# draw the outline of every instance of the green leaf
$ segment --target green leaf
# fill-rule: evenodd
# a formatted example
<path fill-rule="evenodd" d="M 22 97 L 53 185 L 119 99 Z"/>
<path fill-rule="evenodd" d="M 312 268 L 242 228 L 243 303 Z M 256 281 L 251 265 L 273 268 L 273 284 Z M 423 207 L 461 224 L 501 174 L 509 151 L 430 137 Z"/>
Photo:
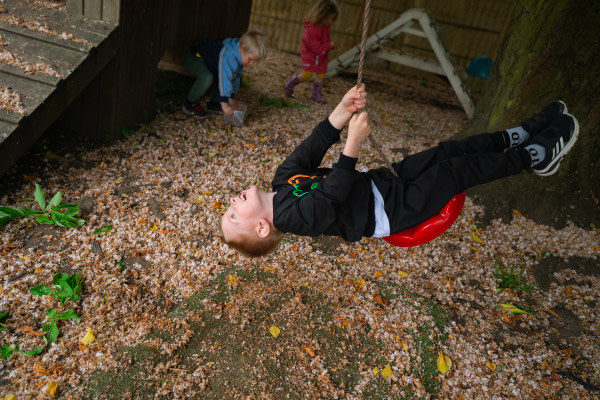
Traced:
<path fill-rule="evenodd" d="M 47 295 L 50 293 L 50 289 L 49 286 L 43 285 L 38 285 L 30 289 L 30 292 L 35 295 Z"/>
<path fill-rule="evenodd" d="M 80 210 L 77 208 L 67 208 L 64 213 L 64 215 L 69 216 L 73 216 L 77 214 Z"/>
<path fill-rule="evenodd" d="M 64 272 L 57 272 L 53 277 L 53 283 L 54 285 L 58 285 L 60 281 L 64 281 L 68 280 L 69 276 L 70 275 Z"/>
<path fill-rule="evenodd" d="M 53 224 L 53 221 L 45 216 L 44 215 L 40 215 L 35 218 L 35 219 L 37 222 L 45 224 Z"/>
<path fill-rule="evenodd" d="M 23 212 L 25 217 L 33 215 L 39 215 L 43 213 L 43 211 L 40 211 L 32 209 L 26 207 L 22 207 Z"/>
<path fill-rule="evenodd" d="M 25 216 L 24 212 L 22 209 L 7 207 L 0 207 L 0 216 L 4 214 L 12 215 L 13 216 L 17 217 L 21 217 Z"/>
<path fill-rule="evenodd" d="M 74 208 L 80 209 L 80 205 L 75 203 L 64 203 L 64 204 L 54 207 L 54 209 Z"/>
<path fill-rule="evenodd" d="M 4 226 L 5 225 L 9 222 L 17 218 L 10 216 L 0 216 L 0 226 Z"/>
<path fill-rule="evenodd" d="M 70 309 L 65 312 L 57 314 L 55 318 L 55 320 L 62 319 L 74 319 L 78 322 L 77 323 L 81 322 L 79 317 L 73 309 Z"/>
<path fill-rule="evenodd" d="M 51 309 L 48 310 L 46 316 L 49 319 L 53 319 L 57 312 L 56 310 L 51 308 Z"/>
<path fill-rule="evenodd" d="M 36 348 L 32 350 L 20 350 L 19 352 L 26 355 L 31 356 L 39 354 L 44 350 L 41 348 Z"/>
<path fill-rule="evenodd" d="M 79 273 L 74 273 L 74 274 L 70 276 L 67 280 L 67 281 L 73 290 L 73 294 L 80 293 L 82 290 L 82 285 L 81 283 L 83 278 L 81 274 Z"/>
<path fill-rule="evenodd" d="M 8 313 L 0 313 L 0 322 L 7 317 L 8 317 Z"/>
<path fill-rule="evenodd" d="M 0 358 L 4 360 L 8 359 L 14 352 L 14 348 L 10 345 L 4 345 L 0 346 Z M 18 344 L 17 346 L 17 351 L 18 349 Z"/>
<path fill-rule="evenodd" d="M 57 325 L 55 321 L 54 320 L 50 322 L 49 327 L 49 333 L 46 337 L 47 345 L 47 347 L 51 345 L 52 343 L 56 342 L 59 334 L 59 330 Z"/>
<path fill-rule="evenodd" d="M 51 206 L 58 206 L 62 200 L 62 196 L 61 192 L 57 192 L 53 197 L 48 204 L 49 208 Z"/>
<path fill-rule="evenodd" d="M 46 211 L 46 201 L 45 194 L 41 187 L 37 182 L 36 185 L 36 189 L 34 193 L 35 200 L 37 201 L 42 211 Z"/>

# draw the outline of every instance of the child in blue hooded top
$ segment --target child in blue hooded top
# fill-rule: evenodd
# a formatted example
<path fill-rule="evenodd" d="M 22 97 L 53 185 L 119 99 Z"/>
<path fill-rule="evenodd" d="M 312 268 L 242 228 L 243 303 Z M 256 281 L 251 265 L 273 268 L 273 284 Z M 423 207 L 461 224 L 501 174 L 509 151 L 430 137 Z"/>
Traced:
<path fill-rule="evenodd" d="M 183 110 L 186 114 L 195 116 L 199 118 L 205 118 L 207 113 L 223 114 L 227 116 L 233 115 L 235 109 L 239 109 L 239 104 L 234 98 L 240 86 L 243 67 L 251 65 L 266 57 L 266 44 L 264 36 L 258 30 L 250 30 L 242 35 L 241 38 L 228 38 L 223 40 L 215 41 L 205 38 L 198 43 L 191 46 L 184 55 L 184 65 L 196 78 L 183 105 Z M 210 100 L 206 105 L 206 110 L 200 102 L 210 89 Z"/>

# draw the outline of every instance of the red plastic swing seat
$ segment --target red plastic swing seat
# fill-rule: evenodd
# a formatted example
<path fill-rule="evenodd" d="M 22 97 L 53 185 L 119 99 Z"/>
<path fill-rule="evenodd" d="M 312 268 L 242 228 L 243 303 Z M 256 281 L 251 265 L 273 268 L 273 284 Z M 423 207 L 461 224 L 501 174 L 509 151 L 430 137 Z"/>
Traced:
<path fill-rule="evenodd" d="M 430 241 L 434 239 L 440 235 L 452 225 L 459 215 L 464 204 L 465 198 L 465 193 L 461 193 L 454 196 L 437 214 L 425 221 L 411 228 L 404 231 L 395 233 L 383 238 L 386 242 L 392 245 L 400 247 L 408 247 L 417 246 Z"/>

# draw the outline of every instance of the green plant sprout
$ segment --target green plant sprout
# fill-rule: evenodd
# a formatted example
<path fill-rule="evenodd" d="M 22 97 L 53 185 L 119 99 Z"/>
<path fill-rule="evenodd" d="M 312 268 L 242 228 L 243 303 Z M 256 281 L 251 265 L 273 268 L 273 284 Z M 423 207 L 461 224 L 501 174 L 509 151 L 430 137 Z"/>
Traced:
<path fill-rule="evenodd" d="M 103 224 L 101 228 L 98 229 L 93 232 L 95 234 L 100 236 L 98 237 L 102 237 L 109 233 L 114 229 L 115 230 L 112 225 L 108 224 Z"/>
<path fill-rule="evenodd" d="M 524 283 L 523 277 L 525 270 L 525 264 L 523 263 L 518 272 L 516 265 L 512 265 L 508 262 L 506 269 L 502 262 L 498 260 L 495 260 L 496 268 L 495 266 L 496 284 L 497 284 L 496 293 L 500 292 L 506 289 L 516 292 L 530 292 L 534 285 Z"/>
<path fill-rule="evenodd" d="M 53 224 L 59 226 L 72 228 L 81 226 L 86 222 L 82 219 L 74 217 L 79 211 L 79 205 L 71 203 L 60 204 L 62 197 L 61 191 L 56 193 L 49 202 L 46 202 L 46 196 L 40 185 L 36 183 L 36 189 L 34 193 L 34 197 L 41 210 L 36 210 L 22 206 L 20 208 L 4 207 L 0 207 L 0 226 L 6 225 L 10 221 L 20 218 L 35 216 L 36 221 L 43 224 Z"/>
<path fill-rule="evenodd" d="M 71 275 L 62 272 L 54 275 L 53 279 L 54 289 L 52 289 L 48 286 L 44 285 L 38 285 L 30 289 L 30 292 L 35 295 L 49 295 L 60 303 L 59 309 L 49 309 L 46 314 L 47 319 L 42 325 L 42 331 L 48 333 L 44 337 L 47 347 L 58 340 L 59 331 L 57 321 L 62 320 L 74 319 L 77 323 L 81 322 L 79 316 L 71 309 L 61 312 L 65 304 L 70 301 L 76 301 L 82 298 L 78 295 L 82 290 L 82 276 L 78 272 Z"/>
<path fill-rule="evenodd" d="M 5 360 L 11 357 L 13 354 L 18 353 L 30 356 L 36 355 L 42 352 L 42 348 L 36 348 L 32 350 L 20 350 L 20 343 L 12 343 L 10 344 L 4 344 L 0 345 L 0 359 Z M 8 317 L 8 313 L 0 313 L 0 332 L 7 330 L 6 325 L 2 321 Z"/>
<path fill-rule="evenodd" d="M 295 101 L 288 101 L 284 99 L 280 98 L 263 98 L 262 101 L 265 105 L 273 107 L 282 107 L 297 108 L 310 109 L 310 107 L 302 104 Z"/>

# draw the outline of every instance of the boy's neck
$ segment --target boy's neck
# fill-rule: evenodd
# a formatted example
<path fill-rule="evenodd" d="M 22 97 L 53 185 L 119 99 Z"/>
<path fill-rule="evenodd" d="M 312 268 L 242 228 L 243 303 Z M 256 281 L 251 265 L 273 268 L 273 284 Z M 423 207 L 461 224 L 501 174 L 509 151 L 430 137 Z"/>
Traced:
<path fill-rule="evenodd" d="M 274 213 L 273 212 L 273 199 L 276 193 L 277 192 L 263 192 L 265 197 L 264 199 L 265 209 L 265 217 L 263 218 L 267 219 L 273 226 Z"/>

